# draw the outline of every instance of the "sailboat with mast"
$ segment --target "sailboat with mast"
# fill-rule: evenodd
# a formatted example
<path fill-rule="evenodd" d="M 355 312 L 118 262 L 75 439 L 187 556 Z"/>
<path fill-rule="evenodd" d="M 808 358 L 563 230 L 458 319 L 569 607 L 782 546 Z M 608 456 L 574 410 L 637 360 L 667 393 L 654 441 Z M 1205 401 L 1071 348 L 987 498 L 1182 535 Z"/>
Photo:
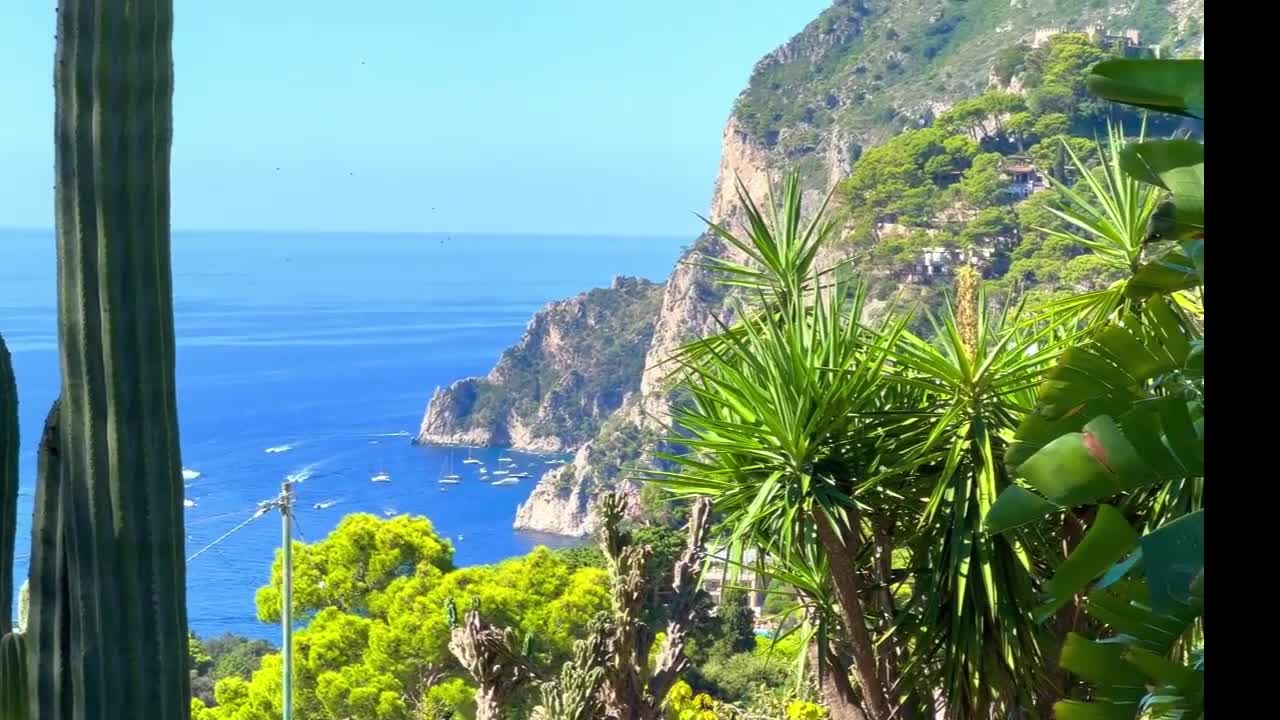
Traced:
<path fill-rule="evenodd" d="M 468 448 L 467 453 L 467 458 L 463 460 L 463 464 L 481 464 L 481 460 L 473 457 L 471 453 L 471 448 Z"/>
<path fill-rule="evenodd" d="M 391 482 L 391 476 L 385 469 L 385 468 L 380 461 L 380 468 L 370 479 L 371 482 L 376 483 L 387 483 Z"/>
<path fill-rule="evenodd" d="M 457 484 L 461 482 L 461 476 L 453 472 L 452 463 L 453 459 L 452 454 L 449 454 L 446 461 L 445 469 L 447 470 L 447 474 L 442 475 L 438 482 L 441 484 Z"/>

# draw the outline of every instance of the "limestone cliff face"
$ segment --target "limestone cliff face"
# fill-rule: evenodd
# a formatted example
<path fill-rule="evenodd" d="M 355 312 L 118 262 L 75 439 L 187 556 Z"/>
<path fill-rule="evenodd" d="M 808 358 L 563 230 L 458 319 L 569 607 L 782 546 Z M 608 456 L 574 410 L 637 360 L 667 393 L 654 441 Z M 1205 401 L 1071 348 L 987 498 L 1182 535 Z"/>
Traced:
<path fill-rule="evenodd" d="M 604 419 L 618 409 L 626 395 L 638 388 L 643 354 L 650 343 L 663 286 L 646 280 L 620 277 L 609 288 L 595 289 L 571 299 L 550 303 L 531 319 L 519 343 L 503 352 L 494 368 L 483 378 L 466 378 L 433 392 L 415 442 L 421 444 L 487 446 L 507 446 L 533 452 L 562 452 L 575 449 L 595 435 Z"/>
<path fill-rule="evenodd" d="M 569 536 L 584 536 L 593 531 L 596 525 L 593 509 L 593 485 L 577 481 L 578 477 L 585 478 L 592 472 L 588 460 L 591 445 L 589 441 L 577 453 L 571 463 L 552 470 L 541 479 L 528 499 L 517 508 L 514 527 Z"/>

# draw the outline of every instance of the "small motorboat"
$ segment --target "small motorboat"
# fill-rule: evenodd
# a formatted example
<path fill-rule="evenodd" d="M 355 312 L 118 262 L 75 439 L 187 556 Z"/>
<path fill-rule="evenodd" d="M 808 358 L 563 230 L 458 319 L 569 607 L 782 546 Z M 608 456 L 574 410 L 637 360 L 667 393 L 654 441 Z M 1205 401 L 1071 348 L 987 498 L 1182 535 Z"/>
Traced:
<path fill-rule="evenodd" d="M 387 483 L 391 482 L 391 477 L 386 471 L 380 471 L 371 477 L 370 481 L 374 483 Z"/>

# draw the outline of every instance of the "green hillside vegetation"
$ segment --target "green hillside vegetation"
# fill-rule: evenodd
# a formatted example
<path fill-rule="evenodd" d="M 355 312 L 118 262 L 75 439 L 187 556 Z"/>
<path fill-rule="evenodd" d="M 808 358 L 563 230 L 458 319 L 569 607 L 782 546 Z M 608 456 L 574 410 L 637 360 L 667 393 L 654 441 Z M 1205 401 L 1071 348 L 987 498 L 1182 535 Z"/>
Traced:
<path fill-rule="evenodd" d="M 1132 109 L 1117 109 L 1090 96 L 1084 83 L 1088 68 L 1110 56 L 1079 34 L 1055 35 L 1044 48 L 1014 47 L 1012 71 L 1025 79 L 1026 95 L 993 90 L 956 104 L 926 128 L 908 130 L 863 154 L 837 192 L 850 229 L 843 241 L 852 251 L 865 254 L 864 269 L 892 280 L 946 286 L 956 265 L 975 261 L 998 294 L 1030 291 L 1035 296 L 1055 297 L 1065 292 L 1081 292 L 1103 287 L 1120 277 L 1083 246 L 1047 231 L 1062 231 L 1065 221 L 1048 209 L 1064 203 L 1063 188 L 1078 188 L 1082 182 L 1071 159 L 1090 165 L 1098 159 L 1100 142 L 1112 124 L 1134 136 L 1146 126 L 1146 133 L 1172 132 L 1182 121 L 1168 118 L 1147 119 Z M 1028 197 L 1015 192 L 1007 164 L 1030 166 L 1045 185 Z M 948 251 L 951 257 L 936 277 L 923 268 L 925 252 L 936 248 Z M 896 283 L 879 283 L 882 292 L 888 292 Z"/>
<path fill-rule="evenodd" d="M 863 146 L 871 145 L 928 119 L 929 109 L 920 98 L 940 103 L 977 95 L 986 88 L 991 71 L 1008 79 L 1022 61 L 1018 52 L 1007 49 L 1011 42 L 1042 26 L 1065 26 L 1083 30 L 1084 24 L 1101 19 L 1109 26 L 1140 29 L 1147 44 L 1163 44 L 1169 53 L 1179 53 L 1201 28 L 1197 25 L 1178 29 L 1165 1 L 1137 0 L 1127 7 L 1127 15 L 1108 12 L 1121 9 L 1099 0 L 904 0 L 890 3 L 837 0 L 778 53 L 758 64 L 749 85 L 735 104 L 735 116 L 749 135 L 788 158 L 796 158 L 803 173 L 816 159 L 803 157 L 819 146 L 822 136 L 836 129 L 849 133 Z"/>

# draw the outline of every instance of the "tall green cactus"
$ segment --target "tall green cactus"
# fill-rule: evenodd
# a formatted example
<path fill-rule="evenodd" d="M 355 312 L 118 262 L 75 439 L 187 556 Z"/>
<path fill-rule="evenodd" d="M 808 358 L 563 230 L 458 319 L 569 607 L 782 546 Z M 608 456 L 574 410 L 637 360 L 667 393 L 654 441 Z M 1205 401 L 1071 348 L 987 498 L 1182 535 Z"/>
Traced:
<path fill-rule="evenodd" d="M 22 633 L 10 632 L 0 638 L 0 720 L 27 720 L 31 719 L 28 691 L 27 654 L 25 637 Z"/>
<path fill-rule="evenodd" d="M 12 630 L 13 609 L 12 605 L 13 571 L 18 485 L 18 425 L 16 383 L 10 356 L 3 337 L 0 335 L 0 720 L 30 720 L 27 686 L 27 668 L 26 647 L 23 635 Z"/>
<path fill-rule="evenodd" d="M 19 441 L 16 382 L 9 351 L 2 335 L 0 335 L 0 637 L 11 630 L 13 615 L 12 596 L 14 581 L 13 569 L 16 525 L 16 508 L 18 492 L 18 463 Z"/>
<path fill-rule="evenodd" d="M 174 341 L 169 226 L 169 168 L 172 119 L 172 0 L 61 0 L 57 24 L 55 147 L 61 395 L 43 437 L 34 518 L 28 637 L 32 718 L 55 720 L 183 718 L 189 713 L 183 514 L 174 371 Z"/>
<path fill-rule="evenodd" d="M 72 657 L 71 616 L 65 524 L 66 476 L 61 445 L 60 418 L 61 414 L 60 401 L 55 401 L 48 414 L 39 445 L 37 474 L 32 529 L 32 545 L 29 576 L 31 604 L 29 610 L 27 633 L 30 705 L 38 711 L 32 715 L 32 720 L 47 717 L 59 720 L 72 717 L 72 679 L 69 664 Z"/>

